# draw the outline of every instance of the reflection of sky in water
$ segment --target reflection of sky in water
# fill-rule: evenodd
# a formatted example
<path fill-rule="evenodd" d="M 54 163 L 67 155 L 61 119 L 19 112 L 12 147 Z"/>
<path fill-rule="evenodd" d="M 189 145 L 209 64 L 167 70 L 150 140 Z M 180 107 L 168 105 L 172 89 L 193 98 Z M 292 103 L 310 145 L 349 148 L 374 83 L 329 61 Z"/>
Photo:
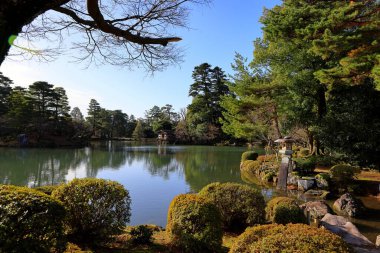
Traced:
<path fill-rule="evenodd" d="M 133 162 L 130 166 L 126 166 L 121 169 L 116 171 L 104 170 L 99 173 L 97 177 L 108 179 L 115 180 L 121 183 L 129 190 L 132 201 L 132 211 L 131 224 L 153 223 L 162 226 L 166 226 L 166 221 L 167 209 L 172 199 L 177 195 L 181 193 L 185 193 L 189 191 L 189 187 L 183 179 L 183 176 L 179 175 L 177 171 L 171 172 L 168 178 L 164 178 L 160 176 L 152 175 L 146 170 L 144 168 L 144 162 L 139 161 Z"/>
<path fill-rule="evenodd" d="M 73 180 L 71 179 L 80 178 L 85 178 L 87 175 L 87 168 L 85 163 L 81 163 L 81 165 L 75 168 L 70 168 L 68 171 L 66 176 L 65 177 L 65 181 L 67 182 Z"/>

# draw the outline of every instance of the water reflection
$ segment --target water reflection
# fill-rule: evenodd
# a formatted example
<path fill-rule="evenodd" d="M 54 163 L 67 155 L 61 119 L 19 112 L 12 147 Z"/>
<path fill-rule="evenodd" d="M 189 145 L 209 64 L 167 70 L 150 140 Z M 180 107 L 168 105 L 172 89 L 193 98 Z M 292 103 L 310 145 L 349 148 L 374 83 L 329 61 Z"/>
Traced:
<path fill-rule="evenodd" d="M 190 146 L 186 147 L 176 146 L 137 146 L 131 143 L 115 142 L 94 143 L 91 148 L 75 149 L 22 149 L 0 148 L 0 183 L 4 184 L 25 185 L 32 187 L 62 183 L 76 177 L 97 177 L 100 171 L 107 170 L 133 169 L 134 165 L 143 163 L 143 169 L 148 171 L 150 175 L 160 177 L 167 181 L 171 175 L 183 179 L 188 183 L 190 190 L 196 192 L 209 183 L 217 181 L 224 182 L 241 182 L 240 173 L 238 167 L 240 155 L 244 149 L 239 148 L 201 147 Z"/>
<path fill-rule="evenodd" d="M 247 183 L 260 190 L 267 200 L 274 195 L 283 195 L 285 192 L 278 192 L 270 185 L 263 184 L 252 175 L 246 173 L 241 175 L 239 167 L 240 157 L 245 148 L 229 147 L 183 146 L 160 146 L 138 145 L 126 142 L 103 142 L 93 144 L 92 147 L 79 149 L 22 149 L 0 148 L 0 184 L 27 185 L 31 187 L 56 184 L 76 178 L 89 177 L 96 177 L 109 179 L 117 181 L 124 185 L 130 192 L 132 200 L 132 211 L 131 224 L 153 223 L 162 226 L 166 225 L 167 208 L 175 195 L 188 192 L 197 192 L 206 185 L 212 182 L 232 182 Z M 379 219 L 367 217 L 367 220 L 355 220 L 355 222 L 372 241 L 379 232 Z M 375 208 L 374 217 L 379 214 L 380 206 Z M 374 203 L 373 198 L 366 203 Z"/>

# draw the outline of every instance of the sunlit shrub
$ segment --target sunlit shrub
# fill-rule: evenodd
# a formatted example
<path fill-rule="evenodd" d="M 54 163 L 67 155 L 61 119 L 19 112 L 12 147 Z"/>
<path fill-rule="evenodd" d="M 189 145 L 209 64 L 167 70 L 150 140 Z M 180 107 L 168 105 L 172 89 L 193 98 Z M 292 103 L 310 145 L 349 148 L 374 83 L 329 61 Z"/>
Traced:
<path fill-rule="evenodd" d="M 23 252 L 34 253 L 40 253 L 49 252 L 53 249 L 57 252 L 62 252 L 65 247 L 65 242 L 63 232 L 63 221 L 65 214 L 65 210 L 62 204 L 58 201 L 47 195 L 32 189 L 24 187 L 8 186 L 0 186 L 0 252 L 15 253 Z"/>
<path fill-rule="evenodd" d="M 199 195 L 211 201 L 219 210 L 221 214 L 224 229 L 229 230 L 236 230 L 240 231 L 244 230 L 247 226 L 251 226 L 255 224 L 259 224 L 264 222 L 265 206 L 265 202 L 263 197 L 259 191 L 249 186 L 236 183 L 213 183 L 204 187 L 199 193 Z"/>
<path fill-rule="evenodd" d="M 247 160 L 256 160 L 258 156 L 258 153 L 251 151 L 247 151 L 243 153 L 241 157 L 241 161 L 243 162 Z"/>
<path fill-rule="evenodd" d="M 269 201 L 265 210 L 267 219 L 275 223 L 281 224 L 294 223 L 305 223 L 305 218 L 301 208 L 298 205 L 294 199 L 286 197 L 276 197 Z"/>
<path fill-rule="evenodd" d="M 259 161 L 247 160 L 243 162 L 242 162 L 241 166 L 241 170 L 248 171 L 252 171 L 252 172 L 256 171 L 260 169 L 260 165 L 261 165 Z"/>
<path fill-rule="evenodd" d="M 36 190 L 40 192 L 44 193 L 48 195 L 51 195 L 53 191 L 59 187 L 59 185 L 45 185 L 47 186 L 42 186 L 34 188 Z"/>
<path fill-rule="evenodd" d="M 222 241 L 222 226 L 220 214 L 215 205 L 208 201 L 206 199 L 195 194 L 181 194 L 174 198 L 170 205 L 168 213 L 168 220 L 166 230 L 169 236 L 172 240 L 173 245 L 180 248 L 185 252 L 216 252 L 221 249 Z"/>
<path fill-rule="evenodd" d="M 277 156 L 274 154 L 270 154 L 272 155 L 262 155 L 258 156 L 257 161 L 261 162 L 259 163 L 269 162 L 273 162 L 277 161 Z"/>
<path fill-rule="evenodd" d="M 66 185 L 62 185 L 52 192 L 52 196 L 63 202 L 67 210 L 67 216 L 65 220 L 68 230 L 68 234 L 80 241 L 101 242 L 105 241 L 113 235 L 121 233 L 126 223 L 129 222 L 130 214 L 130 204 L 131 202 L 128 191 L 119 183 L 112 181 L 100 179 L 75 179 Z"/>
<path fill-rule="evenodd" d="M 327 253 L 332 252 L 347 253 L 352 252 L 351 248 L 338 236 L 324 229 L 312 227 L 302 224 L 297 224 L 277 225 L 272 224 L 270 225 L 264 225 L 248 228 L 244 233 L 239 236 L 228 253 L 275 252 L 294 252 L 301 253 L 305 252 L 312 253 Z"/>

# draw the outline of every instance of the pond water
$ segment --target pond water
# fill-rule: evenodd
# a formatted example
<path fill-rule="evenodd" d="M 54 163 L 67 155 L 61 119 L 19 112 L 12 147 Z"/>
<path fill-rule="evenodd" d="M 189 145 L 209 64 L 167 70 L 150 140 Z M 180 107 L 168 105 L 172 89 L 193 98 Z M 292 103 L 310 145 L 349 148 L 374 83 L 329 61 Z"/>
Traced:
<path fill-rule="evenodd" d="M 26 185 L 32 187 L 55 184 L 69 181 L 74 178 L 93 177 L 115 180 L 124 185 L 129 190 L 132 201 L 132 213 L 130 225 L 153 223 L 165 227 L 168 207 L 174 196 L 182 193 L 197 192 L 206 185 L 212 182 L 231 182 L 246 183 L 241 176 L 239 166 L 241 153 L 247 148 L 237 147 L 190 146 L 177 146 L 137 145 L 127 142 L 105 142 L 103 143 L 95 143 L 90 147 L 78 149 L 30 149 L 0 148 L 0 184 Z M 370 220 L 355 220 L 363 228 L 372 241 L 380 231 L 380 199 L 371 198 L 366 201 L 378 210 Z M 283 195 L 270 187 L 262 187 L 255 184 L 250 184 L 254 187 L 260 189 L 267 200 L 274 195 Z"/>

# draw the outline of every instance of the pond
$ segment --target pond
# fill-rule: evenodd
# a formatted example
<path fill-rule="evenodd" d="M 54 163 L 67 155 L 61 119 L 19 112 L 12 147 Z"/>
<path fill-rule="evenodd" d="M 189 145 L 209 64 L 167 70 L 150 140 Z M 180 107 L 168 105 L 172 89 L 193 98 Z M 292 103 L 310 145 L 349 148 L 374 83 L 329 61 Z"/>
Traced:
<path fill-rule="evenodd" d="M 74 178 L 93 177 L 115 180 L 124 185 L 129 190 L 132 201 L 132 214 L 130 224 L 155 224 L 165 227 L 168 207 L 174 196 L 182 193 L 197 192 L 206 185 L 212 182 L 230 182 L 247 183 L 241 178 L 239 166 L 241 153 L 247 150 L 242 147 L 186 146 L 178 146 L 136 145 L 129 142 L 113 142 L 94 143 L 91 147 L 77 149 L 30 149 L 0 148 L 0 183 L 4 184 L 25 185 L 32 187 L 55 184 L 69 181 Z M 376 216 L 370 220 L 358 220 L 354 223 L 361 225 L 372 241 L 380 231 L 380 216 Z M 266 200 L 274 195 L 285 194 L 276 192 L 273 188 L 251 184 L 254 188 L 260 188 Z M 369 198 L 368 201 L 377 206 L 380 214 L 380 202 L 374 198 Z M 256 150 L 260 153 L 264 150 Z"/>

